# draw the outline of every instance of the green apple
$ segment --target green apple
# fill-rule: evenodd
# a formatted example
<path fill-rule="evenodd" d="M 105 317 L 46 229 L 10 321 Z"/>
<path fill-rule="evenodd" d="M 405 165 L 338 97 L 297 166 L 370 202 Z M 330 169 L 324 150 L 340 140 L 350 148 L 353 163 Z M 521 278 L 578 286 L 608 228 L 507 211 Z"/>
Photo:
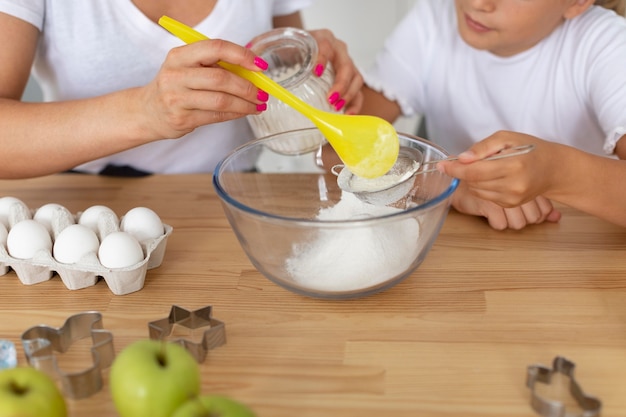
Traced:
<path fill-rule="evenodd" d="M 111 367 L 109 383 L 113 401 L 117 410 L 121 417 L 170 417 L 180 405 L 199 394 L 201 383 L 201 379 L 199 367 L 193 356 L 183 347 L 175 343 L 146 339 L 134 342 L 123 349 L 115 359 Z"/>
<path fill-rule="evenodd" d="M 67 417 L 67 408 L 64 398 L 53 379 L 42 371 L 29 367 L 18 367 L 0 371 L 0 417 Z"/>
<path fill-rule="evenodd" d="M 224 396 L 218 395 L 205 395 L 189 400 L 180 406 L 171 417 L 256 417 L 250 408 L 239 402 Z"/>

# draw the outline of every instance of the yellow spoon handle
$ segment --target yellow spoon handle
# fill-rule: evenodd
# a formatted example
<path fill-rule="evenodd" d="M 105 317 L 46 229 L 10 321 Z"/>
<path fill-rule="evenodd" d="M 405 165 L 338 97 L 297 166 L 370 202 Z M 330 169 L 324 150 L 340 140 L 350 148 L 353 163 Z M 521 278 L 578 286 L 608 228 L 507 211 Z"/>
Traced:
<path fill-rule="evenodd" d="M 252 71 L 235 64 L 219 61 L 218 65 L 231 72 L 249 81 L 259 88 L 269 93 L 302 113 L 316 123 L 323 122 L 312 114 L 318 111 L 316 108 L 303 101 L 273 80 L 261 72 Z M 184 42 L 188 44 L 203 40 L 208 40 L 210 38 L 188 26 L 167 16 L 162 16 L 159 20 L 159 24 Z"/>

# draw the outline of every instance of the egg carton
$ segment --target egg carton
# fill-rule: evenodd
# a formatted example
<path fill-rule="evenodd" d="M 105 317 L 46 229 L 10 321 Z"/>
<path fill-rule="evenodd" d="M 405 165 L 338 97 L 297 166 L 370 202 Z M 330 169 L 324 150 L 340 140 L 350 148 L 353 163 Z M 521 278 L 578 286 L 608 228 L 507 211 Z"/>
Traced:
<path fill-rule="evenodd" d="M 76 290 L 86 288 L 94 285 L 102 277 L 114 295 L 123 295 L 138 291 L 143 288 L 147 271 L 160 266 L 163 260 L 166 248 L 167 240 L 173 229 L 170 225 L 163 224 L 164 234 L 155 239 L 147 239 L 140 242 L 144 256 L 142 261 L 131 266 L 120 268 L 107 268 L 100 263 L 97 253 L 91 252 L 86 254 L 73 264 L 65 264 L 57 261 L 50 250 L 39 250 L 31 259 L 18 259 L 10 255 L 5 244 L 0 244 L 0 276 L 4 275 L 13 270 L 23 285 L 33 285 L 50 280 L 55 274 L 59 276 L 64 285 L 71 290 Z M 77 223 L 82 211 L 72 215 L 66 208 L 55 210 L 51 219 L 51 229 L 53 242 L 62 230 L 69 225 Z M 120 230 L 120 222 L 115 214 L 103 212 L 99 215 L 97 221 L 97 235 L 100 242 L 109 234 Z M 15 203 L 10 207 L 9 216 L 9 228 L 20 221 L 33 218 L 34 210 L 29 209 L 25 204 Z"/>

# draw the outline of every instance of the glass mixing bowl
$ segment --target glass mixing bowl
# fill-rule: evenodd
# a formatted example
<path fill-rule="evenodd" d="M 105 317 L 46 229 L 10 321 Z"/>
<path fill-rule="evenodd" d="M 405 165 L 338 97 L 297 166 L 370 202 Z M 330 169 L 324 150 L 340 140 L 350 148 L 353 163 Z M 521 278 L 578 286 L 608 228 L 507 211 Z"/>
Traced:
<path fill-rule="evenodd" d="M 269 280 L 297 294 L 324 299 L 346 299 L 366 296 L 388 289 L 411 275 L 424 260 L 437 237 L 448 212 L 451 196 L 458 186 L 458 180 L 435 171 L 416 176 L 404 196 L 388 206 L 368 204 L 338 187 L 337 178 L 330 169 L 317 166 L 315 152 L 289 155 L 272 151 L 281 147 L 282 142 L 290 143 L 320 132 L 313 128 L 285 132 L 252 141 L 236 149 L 220 162 L 214 171 L 213 184 L 229 222 L 249 260 Z M 443 149 L 423 139 L 400 133 L 400 147 L 420 150 L 426 161 L 445 158 L 450 155 Z"/>

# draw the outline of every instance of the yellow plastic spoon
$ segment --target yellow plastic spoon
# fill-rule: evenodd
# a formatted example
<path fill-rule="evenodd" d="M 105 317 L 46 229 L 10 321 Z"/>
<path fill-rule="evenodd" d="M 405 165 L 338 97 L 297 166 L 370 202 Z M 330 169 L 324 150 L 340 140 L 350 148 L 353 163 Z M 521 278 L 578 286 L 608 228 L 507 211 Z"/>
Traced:
<path fill-rule="evenodd" d="M 334 114 L 320 110 L 306 103 L 261 72 L 252 71 L 236 65 L 224 62 L 218 62 L 220 66 L 251 82 L 256 86 L 274 96 L 301 113 L 312 121 L 326 138 L 346 167 L 355 175 L 365 178 L 374 178 L 382 176 L 389 171 L 396 161 L 399 153 L 399 141 L 397 133 L 392 125 L 383 119 L 374 116 Z M 210 39 L 204 35 L 185 25 L 167 16 L 163 16 L 158 20 L 160 25 L 186 43 L 190 43 Z"/>

